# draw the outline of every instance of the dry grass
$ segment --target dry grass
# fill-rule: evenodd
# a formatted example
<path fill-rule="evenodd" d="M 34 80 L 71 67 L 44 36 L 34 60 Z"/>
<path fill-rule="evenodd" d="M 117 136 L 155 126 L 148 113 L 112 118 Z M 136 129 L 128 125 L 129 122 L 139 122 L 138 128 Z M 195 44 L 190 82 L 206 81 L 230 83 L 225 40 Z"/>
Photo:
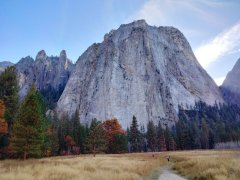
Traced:
<path fill-rule="evenodd" d="M 4 179 L 8 180 L 15 179 L 19 180 L 38 179 L 57 179 L 55 180 L 68 179 L 88 180 L 97 179 L 99 180 L 112 179 L 126 180 L 131 179 L 141 179 L 150 173 L 152 169 L 165 165 L 166 161 L 163 154 L 157 154 L 153 158 L 151 153 L 147 153 L 143 154 L 134 154 L 112 155 L 97 155 L 95 158 L 90 155 L 82 156 L 43 158 L 45 159 L 33 159 L 25 161 L 15 160 L 6 160 L 0 162 L 0 179 Z"/>
<path fill-rule="evenodd" d="M 173 168 L 190 179 L 203 180 L 223 180 L 227 179 L 232 180 L 240 180 L 240 151 L 182 151 L 184 152 L 156 153 L 154 157 L 152 157 L 152 153 L 127 154 L 115 155 L 98 155 L 95 157 L 89 155 L 57 157 L 38 159 L 31 159 L 26 161 L 14 160 L 8 160 L 0 161 L 0 179 L 9 180 L 15 179 L 20 180 L 27 180 L 32 179 L 41 180 L 54 179 L 59 180 L 64 179 L 93 180 L 97 179 L 98 180 L 112 179 L 121 180 L 142 179 L 148 177 L 156 171 L 162 167 L 167 165 L 167 161 L 165 157 L 170 154 L 172 161 L 175 161 Z"/>
<path fill-rule="evenodd" d="M 187 151 L 183 152 L 180 152 L 172 153 L 173 158 L 175 162 L 174 167 L 176 170 L 190 179 L 203 180 L 239 180 L 240 178 L 240 151 Z"/>

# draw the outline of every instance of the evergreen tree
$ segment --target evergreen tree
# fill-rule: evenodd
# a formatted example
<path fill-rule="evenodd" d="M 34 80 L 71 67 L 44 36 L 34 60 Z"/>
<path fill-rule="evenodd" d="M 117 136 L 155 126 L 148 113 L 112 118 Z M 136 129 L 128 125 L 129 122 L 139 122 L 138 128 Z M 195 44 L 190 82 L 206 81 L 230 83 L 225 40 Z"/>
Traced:
<path fill-rule="evenodd" d="M 53 111 L 53 114 L 49 114 L 48 118 L 50 126 L 49 125 L 48 132 L 50 143 L 50 147 L 51 155 L 54 156 L 58 155 L 59 151 L 59 145 L 58 128 L 60 123 L 58 119 L 57 115 L 55 111 Z"/>
<path fill-rule="evenodd" d="M 79 145 L 80 147 L 81 139 L 81 134 L 80 129 L 81 131 L 80 127 L 81 129 L 80 125 L 79 112 L 80 111 L 76 110 L 73 116 L 72 121 L 73 124 L 72 129 L 73 130 L 72 135 L 73 139 L 78 147 Z"/>
<path fill-rule="evenodd" d="M 25 159 L 28 157 L 40 157 L 42 154 L 42 148 L 44 144 L 46 128 L 45 130 L 45 119 L 43 109 L 44 106 L 40 103 L 42 103 L 40 95 L 34 87 L 32 87 L 28 93 L 22 105 L 21 105 L 17 114 L 13 128 L 13 136 L 14 134 L 12 141 L 14 150 Z"/>
<path fill-rule="evenodd" d="M 138 125 L 137 120 L 135 116 L 133 116 L 132 123 L 130 127 L 130 135 L 131 151 L 134 152 L 139 152 L 140 150 L 140 133 L 138 129 Z"/>
<path fill-rule="evenodd" d="M 149 121 L 147 127 L 147 137 L 148 147 L 149 147 L 151 151 L 156 151 L 157 149 L 157 136 L 156 129 L 154 125 L 153 121 Z"/>
<path fill-rule="evenodd" d="M 164 130 L 161 125 L 161 122 L 159 121 L 157 129 L 157 138 L 158 144 L 157 142 L 158 146 L 158 150 L 160 151 L 164 151 L 168 150 L 166 148 L 166 143 L 164 134 Z"/>
<path fill-rule="evenodd" d="M 170 133 L 169 144 L 169 150 L 171 151 L 175 151 L 176 149 L 176 144 L 174 139 L 172 135 Z"/>
<path fill-rule="evenodd" d="M 90 151 L 91 152 L 92 152 L 94 156 L 98 152 L 105 152 L 107 148 L 107 145 L 106 134 L 102 126 L 102 123 L 98 121 L 95 119 L 93 119 L 90 126 L 89 135 L 87 139 L 87 144 Z"/>
<path fill-rule="evenodd" d="M 140 150 L 143 152 L 147 152 L 147 142 L 145 128 L 143 124 L 140 129 Z"/>
<path fill-rule="evenodd" d="M 67 150 L 67 146 L 65 140 L 65 138 L 66 136 L 72 134 L 69 131 L 69 119 L 67 115 L 65 114 L 64 114 L 60 117 L 59 124 L 57 130 L 58 137 L 59 143 L 58 142 L 59 146 L 59 152 L 57 153 L 61 154 L 60 153 Z"/>
<path fill-rule="evenodd" d="M 201 148 L 200 137 L 200 131 L 197 124 L 197 121 L 193 121 L 195 122 L 192 122 L 191 126 L 191 130 L 192 144 L 192 149 L 199 149 Z"/>
<path fill-rule="evenodd" d="M 209 147 L 209 130 L 206 122 L 204 118 L 202 118 L 201 125 L 201 145 L 202 149 L 208 149 Z"/>
<path fill-rule="evenodd" d="M 114 134 L 113 137 L 111 152 L 109 153 L 123 153 L 127 152 L 127 136 L 124 134 Z"/>
<path fill-rule="evenodd" d="M 171 150 L 171 149 L 172 148 L 175 149 L 173 148 L 174 146 L 174 144 L 173 139 L 170 133 L 168 126 L 166 126 L 165 133 L 164 134 L 166 142 L 166 147 L 168 151 Z M 170 145 L 171 142 L 173 144 Z M 170 149 L 170 146 L 172 146 L 171 148 Z"/>
<path fill-rule="evenodd" d="M 88 127 L 86 126 L 84 126 L 80 124 L 79 131 L 79 140 L 78 144 L 79 143 L 78 145 L 80 146 L 81 153 L 86 153 L 86 146 L 85 146 L 88 134 L 87 131 L 88 133 Z"/>
<path fill-rule="evenodd" d="M 8 130 L 8 126 L 7 122 L 6 122 L 4 117 L 5 109 L 6 109 L 3 101 L 1 99 L 0 101 L 0 158 L 5 158 L 5 156 L 7 151 L 7 147 L 9 143 L 8 136 L 7 137 Z"/>
<path fill-rule="evenodd" d="M 52 127 L 52 131 L 50 135 L 49 134 L 50 139 L 51 155 L 54 156 L 58 155 L 59 151 L 59 140 L 57 130 L 56 128 Z"/>
<path fill-rule="evenodd" d="M 4 72 L 0 75 L 0 99 L 2 99 L 3 100 L 6 107 L 6 110 L 4 116 L 8 124 L 8 130 L 10 134 L 12 129 L 14 118 L 15 117 L 18 107 L 18 84 L 17 79 L 16 68 L 13 66 L 9 67 L 7 67 Z"/>

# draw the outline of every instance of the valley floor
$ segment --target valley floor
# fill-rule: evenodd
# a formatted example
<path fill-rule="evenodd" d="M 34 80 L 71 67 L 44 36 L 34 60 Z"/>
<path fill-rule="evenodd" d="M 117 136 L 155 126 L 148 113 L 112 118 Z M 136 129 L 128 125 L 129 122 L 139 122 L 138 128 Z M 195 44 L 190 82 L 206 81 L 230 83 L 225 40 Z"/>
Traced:
<path fill-rule="evenodd" d="M 77 179 L 88 180 L 95 179 L 99 180 L 112 179 L 122 180 L 135 179 L 156 179 L 167 176 L 176 176 L 176 171 L 188 179 L 240 179 L 240 151 L 180 151 L 178 152 L 145 153 L 144 153 L 112 155 L 96 155 L 96 157 L 89 155 L 55 157 L 39 159 L 30 159 L 26 161 L 14 160 L 8 160 L 0 161 L 0 179 L 20 179 L 24 180 L 33 179 Z M 170 155 L 171 162 L 168 162 L 166 157 Z M 172 170 L 168 169 L 165 168 L 173 167 L 174 175 Z"/>

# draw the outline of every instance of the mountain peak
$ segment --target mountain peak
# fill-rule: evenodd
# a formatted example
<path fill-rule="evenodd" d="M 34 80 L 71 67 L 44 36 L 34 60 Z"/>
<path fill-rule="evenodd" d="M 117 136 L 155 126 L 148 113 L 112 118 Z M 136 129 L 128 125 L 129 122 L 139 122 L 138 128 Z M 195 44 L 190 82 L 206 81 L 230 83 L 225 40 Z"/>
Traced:
<path fill-rule="evenodd" d="M 67 55 L 66 56 L 66 51 L 64 50 L 63 49 L 60 53 L 60 57 L 66 57 Z"/>
<path fill-rule="evenodd" d="M 44 50 L 40 50 L 42 51 L 39 51 L 36 57 L 36 60 L 41 59 L 46 59 L 47 56 L 45 51 Z"/>
<path fill-rule="evenodd" d="M 240 58 L 239 58 L 231 71 L 227 74 L 226 78 L 223 83 L 221 87 L 221 90 L 224 97 L 227 102 L 239 105 L 240 107 L 240 83 L 239 79 L 240 75 Z"/>
<path fill-rule="evenodd" d="M 119 27 L 133 26 L 134 27 L 144 27 L 148 26 L 147 22 L 143 19 L 141 20 L 137 20 L 127 24 L 123 24 Z"/>
<path fill-rule="evenodd" d="M 198 101 L 202 100 L 208 104 L 214 104 L 215 102 L 224 102 L 218 88 L 213 81 L 197 62 L 189 44 L 185 38 L 176 28 L 168 27 L 158 28 L 153 26 L 149 26 L 144 20 L 138 20 L 128 24 L 122 25 L 116 30 L 113 30 L 106 34 L 103 42 L 92 46 L 86 50 L 78 60 L 74 70 L 57 104 L 57 110 L 59 114 L 64 113 L 73 114 L 76 110 L 80 110 L 80 118 L 82 122 L 89 123 L 94 117 L 103 120 L 115 117 L 119 119 L 125 129 L 130 123 L 134 113 L 137 117 L 140 124 L 146 125 L 148 121 L 161 122 L 171 126 L 177 119 L 178 105 L 193 105 Z"/>

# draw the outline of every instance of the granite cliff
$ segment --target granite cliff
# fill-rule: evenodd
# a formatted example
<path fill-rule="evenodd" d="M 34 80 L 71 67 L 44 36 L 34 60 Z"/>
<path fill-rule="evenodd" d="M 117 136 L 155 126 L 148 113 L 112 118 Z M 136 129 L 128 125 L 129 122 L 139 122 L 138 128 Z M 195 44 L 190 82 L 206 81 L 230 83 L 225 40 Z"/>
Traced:
<path fill-rule="evenodd" d="M 102 43 L 94 44 L 87 49 L 79 58 L 63 92 L 57 104 L 57 110 L 60 115 L 64 113 L 72 114 L 78 109 L 80 113 L 80 120 L 84 123 L 89 123 L 93 117 L 102 120 L 114 117 L 118 118 L 125 129 L 129 125 L 134 114 L 137 118 L 139 123 L 144 125 L 151 120 L 156 123 L 160 120 L 162 124 L 166 124 L 170 126 L 177 121 L 178 106 L 187 107 L 195 104 L 196 101 L 203 101 L 210 105 L 216 102 L 224 102 L 218 87 L 211 78 L 201 66 L 196 59 L 188 42 L 182 33 L 178 29 L 171 27 L 159 27 L 149 26 L 143 19 L 129 24 L 125 24 L 105 35 Z"/>
<path fill-rule="evenodd" d="M 65 50 L 61 51 L 60 55 L 59 57 L 47 56 L 44 50 L 41 50 L 37 55 L 35 60 L 29 56 L 21 59 L 16 65 L 18 75 L 19 85 L 19 92 L 20 98 L 25 97 L 30 87 L 34 84 L 42 93 L 46 98 L 53 98 L 52 101 L 57 101 L 61 94 L 68 80 L 74 66 L 71 61 L 67 58 Z"/>
<path fill-rule="evenodd" d="M 221 87 L 220 86 L 224 99 L 229 103 L 231 103 L 236 104 L 240 106 L 240 79 L 239 81 L 240 73 L 240 59 L 238 59 L 238 60 L 231 71 L 228 73 L 226 78 L 223 83 Z"/>

